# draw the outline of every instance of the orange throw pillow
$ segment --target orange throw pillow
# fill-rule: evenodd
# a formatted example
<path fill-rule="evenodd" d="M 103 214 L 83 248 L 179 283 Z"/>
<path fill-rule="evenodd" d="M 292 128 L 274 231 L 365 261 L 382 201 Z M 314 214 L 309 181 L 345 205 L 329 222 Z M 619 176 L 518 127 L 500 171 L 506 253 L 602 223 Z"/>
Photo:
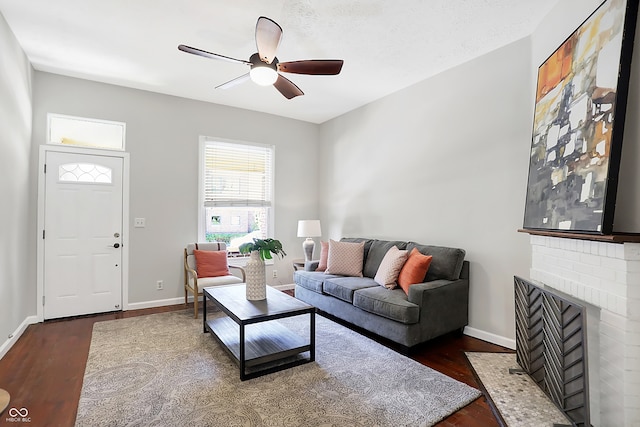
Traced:
<path fill-rule="evenodd" d="M 421 283 L 423 283 L 430 264 L 432 260 L 432 256 L 428 256 L 421 254 L 415 247 L 411 252 L 398 277 L 398 284 L 408 296 L 410 285 Z"/>
<path fill-rule="evenodd" d="M 227 261 L 227 251 L 216 251 L 194 250 L 194 253 L 196 261 L 196 267 L 198 278 L 225 276 L 230 274 Z"/>

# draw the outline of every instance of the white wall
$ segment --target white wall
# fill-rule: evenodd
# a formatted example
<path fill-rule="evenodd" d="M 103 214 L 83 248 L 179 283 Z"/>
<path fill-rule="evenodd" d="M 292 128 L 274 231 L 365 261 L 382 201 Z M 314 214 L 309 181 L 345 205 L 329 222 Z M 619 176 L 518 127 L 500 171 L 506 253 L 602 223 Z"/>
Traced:
<path fill-rule="evenodd" d="M 634 59 L 632 61 L 628 101 L 624 133 L 623 147 L 616 208 L 616 213 L 614 221 L 614 230 L 618 232 L 627 232 L 636 233 L 640 232 L 640 120 L 637 119 L 640 115 L 640 23 L 636 28 Z"/>
<path fill-rule="evenodd" d="M 138 303 L 183 297 L 182 250 L 187 243 L 197 239 L 198 144 L 200 135 L 276 145 L 275 186 L 275 237 L 281 240 L 290 257 L 276 263 L 279 277 L 273 284 L 293 282 L 291 259 L 302 257 L 301 240 L 296 235 L 297 219 L 316 215 L 317 209 L 317 165 L 318 129 L 316 125 L 260 113 L 40 72 L 36 72 L 34 83 L 34 143 L 45 143 L 46 113 L 56 113 L 127 122 L 126 151 L 130 153 L 130 225 L 125 229 L 130 235 L 129 303 Z M 146 228 L 133 228 L 132 223 L 135 217 L 146 217 Z M 164 291 L 155 290 L 156 280 L 164 280 Z"/>
<path fill-rule="evenodd" d="M 513 274 L 528 275 L 530 252 L 528 235 L 516 232 L 522 226 L 533 110 L 533 92 L 531 88 L 530 41 L 524 39 L 455 68 L 321 125 L 321 217 L 328 237 L 356 236 L 389 239 L 412 240 L 420 243 L 464 248 L 471 264 L 470 297 L 470 333 L 510 346 L 514 337 Z"/>
<path fill-rule="evenodd" d="M 30 169 L 31 134 L 32 128 L 32 69 L 22 50 L 0 13 L 0 172 L 0 198 L 2 207 L 0 211 L 0 223 L 2 227 L 0 231 L 0 358 L 13 342 L 11 335 L 18 336 L 25 327 L 29 316 L 35 314 L 35 287 L 29 285 L 35 283 L 35 273 L 32 269 L 35 246 L 35 229 L 32 225 L 35 219 L 35 214 L 30 203 L 30 183 L 33 179 Z"/>

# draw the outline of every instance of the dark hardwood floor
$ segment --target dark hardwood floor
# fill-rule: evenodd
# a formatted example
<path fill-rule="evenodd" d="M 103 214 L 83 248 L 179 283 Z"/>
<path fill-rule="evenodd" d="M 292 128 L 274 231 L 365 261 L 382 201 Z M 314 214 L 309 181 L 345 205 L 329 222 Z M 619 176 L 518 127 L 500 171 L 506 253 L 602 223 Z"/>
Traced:
<path fill-rule="evenodd" d="M 35 427 L 47 426 L 64 427 L 74 425 L 77 408 L 91 339 L 93 324 L 99 321 L 110 320 L 184 309 L 183 305 L 96 315 L 46 322 L 29 326 L 23 335 L 0 362 L 0 387 L 8 391 L 11 397 L 10 407 L 28 408 L 31 423 L 7 422 L 8 410 L 0 415 L 0 426 L 28 425 Z M 467 351 L 500 352 L 508 349 L 466 336 L 452 334 L 431 341 L 412 351 L 410 357 L 453 378 L 477 388 L 479 387 L 463 353 Z M 484 397 L 483 396 L 436 425 L 440 427 L 462 426 L 469 427 L 488 427 L 500 426 Z M 393 347 L 389 342 L 380 342 Z"/>

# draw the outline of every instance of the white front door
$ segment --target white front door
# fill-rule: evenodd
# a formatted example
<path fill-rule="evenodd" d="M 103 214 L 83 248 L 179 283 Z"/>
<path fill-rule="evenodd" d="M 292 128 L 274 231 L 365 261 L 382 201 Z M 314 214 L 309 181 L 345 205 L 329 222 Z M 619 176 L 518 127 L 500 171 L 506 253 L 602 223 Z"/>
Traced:
<path fill-rule="evenodd" d="M 123 159 L 119 157 L 47 151 L 45 163 L 44 238 L 44 318 L 48 319 L 118 310 L 122 310 L 122 260 L 123 196 Z"/>

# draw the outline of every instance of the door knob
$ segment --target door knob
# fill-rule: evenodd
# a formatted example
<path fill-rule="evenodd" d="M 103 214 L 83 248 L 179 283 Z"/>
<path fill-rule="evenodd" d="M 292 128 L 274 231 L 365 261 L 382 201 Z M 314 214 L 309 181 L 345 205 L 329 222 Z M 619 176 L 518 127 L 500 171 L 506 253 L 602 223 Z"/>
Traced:
<path fill-rule="evenodd" d="M 120 246 L 120 244 L 118 243 L 116 243 L 112 246 L 115 248 L 119 248 Z"/>

